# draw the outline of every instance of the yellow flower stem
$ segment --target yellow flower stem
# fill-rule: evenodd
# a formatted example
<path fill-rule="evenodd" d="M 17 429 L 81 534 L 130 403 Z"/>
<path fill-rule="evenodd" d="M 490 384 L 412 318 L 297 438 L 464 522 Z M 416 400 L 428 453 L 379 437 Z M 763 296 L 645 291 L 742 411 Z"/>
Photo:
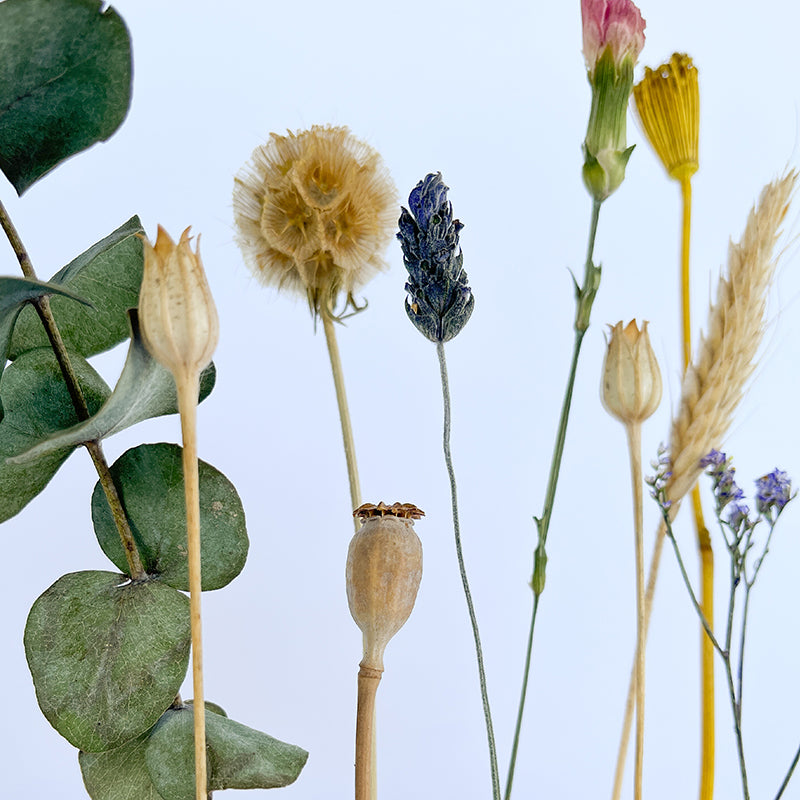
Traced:
<path fill-rule="evenodd" d="M 635 547 L 637 639 L 635 668 L 635 693 L 636 725 L 634 775 L 634 800 L 642 800 L 642 785 L 644 741 L 645 677 L 645 655 L 646 633 L 645 608 L 645 588 L 643 542 L 643 503 L 641 451 L 641 423 L 627 423 L 626 428 L 630 461 L 633 499 Z"/>
<path fill-rule="evenodd" d="M 192 654 L 194 736 L 196 800 L 207 800 L 208 793 L 207 786 L 206 741 L 202 649 L 200 521 L 199 500 L 199 482 L 196 427 L 197 405 L 199 390 L 199 374 L 175 375 L 176 381 L 183 442 L 182 452 L 186 510 Z"/>
<path fill-rule="evenodd" d="M 715 712 L 713 646 L 702 630 L 701 633 L 701 676 L 702 680 L 701 703 L 701 768 L 699 796 L 700 800 L 711 800 L 713 796 L 714 778 L 715 742 L 714 716 Z M 683 176 L 680 181 L 683 208 L 681 260 L 683 354 L 684 371 L 688 368 L 691 358 L 690 274 L 691 194 L 691 176 Z M 707 528 L 704 522 L 699 488 L 696 484 L 691 493 L 701 571 L 701 590 L 703 615 L 713 624 L 713 553 Z"/>
<path fill-rule="evenodd" d="M 361 505 L 361 494 L 353 435 L 345 389 L 342 367 L 333 320 L 324 310 L 321 314 L 331 365 L 341 425 L 348 475 L 352 509 L 354 510 Z M 358 518 L 354 517 L 355 530 L 358 531 L 360 524 Z"/>

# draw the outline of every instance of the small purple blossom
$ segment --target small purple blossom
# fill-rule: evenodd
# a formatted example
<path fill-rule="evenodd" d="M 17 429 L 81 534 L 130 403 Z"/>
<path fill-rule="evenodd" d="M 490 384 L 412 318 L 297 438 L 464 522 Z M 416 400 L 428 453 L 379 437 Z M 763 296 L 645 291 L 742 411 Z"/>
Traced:
<path fill-rule="evenodd" d="M 705 469 L 710 466 L 718 467 L 724 465 L 727 461 L 726 454 L 715 449 L 712 449 L 709 453 L 700 460 L 700 466 Z"/>
<path fill-rule="evenodd" d="M 778 515 L 791 498 L 791 481 L 786 472 L 776 468 L 771 472 L 756 480 L 756 499 L 758 512 L 766 516 L 771 516 L 771 511 L 774 506 Z"/>
<path fill-rule="evenodd" d="M 728 510 L 728 525 L 734 533 L 738 535 L 743 525 L 750 526 L 752 525 L 749 519 L 749 507 L 745 504 L 741 503 L 737 500 L 731 504 Z"/>
<path fill-rule="evenodd" d="M 744 498 L 744 494 L 735 481 L 735 469 L 732 465 L 732 460 L 724 453 L 713 448 L 709 453 L 700 460 L 700 466 L 706 468 L 706 474 L 712 477 L 714 494 L 717 501 L 717 511 L 718 515 L 732 501 L 738 502 Z"/>

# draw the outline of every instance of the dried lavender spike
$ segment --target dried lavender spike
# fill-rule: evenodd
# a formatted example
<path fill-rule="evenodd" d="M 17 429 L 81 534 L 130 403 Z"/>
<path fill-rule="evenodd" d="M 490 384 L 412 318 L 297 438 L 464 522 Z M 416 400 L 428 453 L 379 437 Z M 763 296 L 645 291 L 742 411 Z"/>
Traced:
<path fill-rule="evenodd" d="M 461 222 L 453 219 L 452 206 L 447 200 L 448 187 L 443 183 L 441 173 L 431 173 L 418 183 L 409 196 L 409 210 L 402 208 L 397 237 L 401 243 L 405 266 L 410 276 L 404 288 L 409 296 L 406 300 L 406 311 L 410 319 L 420 332 L 433 342 L 446 342 L 457 335 L 469 319 L 474 306 L 474 299 L 462 264 L 463 258 L 459 244 L 459 233 L 463 226 Z"/>

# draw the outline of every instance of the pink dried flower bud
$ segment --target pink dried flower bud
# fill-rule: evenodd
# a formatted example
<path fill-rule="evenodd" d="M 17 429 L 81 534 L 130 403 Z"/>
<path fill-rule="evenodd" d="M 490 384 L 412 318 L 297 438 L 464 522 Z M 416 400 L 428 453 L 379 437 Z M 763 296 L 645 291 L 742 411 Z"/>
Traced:
<path fill-rule="evenodd" d="M 195 253 L 191 249 L 188 228 L 184 231 L 177 245 L 160 225 L 155 246 L 144 240 L 144 271 L 139 301 L 139 316 L 144 343 L 153 357 L 177 378 L 197 376 L 210 362 L 218 341 L 219 331 L 218 316 L 199 255 L 199 244 Z"/>
<path fill-rule="evenodd" d="M 621 321 L 612 327 L 603 369 L 602 400 L 606 410 L 624 424 L 641 422 L 650 417 L 658 407 L 662 394 L 662 383 L 660 370 L 647 333 L 647 322 L 643 322 L 642 330 L 633 319 L 625 328 Z"/>
<path fill-rule="evenodd" d="M 637 6 L 630 0 L 581 0 L 583 28 L 583 52 L 589 72 L 593 73 L 596 65 L 604 50 L 609 46 L 615 63 L 618 67 L 624 57 L 629 56 L 635 65 L 645 41 L 644 31 L 645 22 Z"/>

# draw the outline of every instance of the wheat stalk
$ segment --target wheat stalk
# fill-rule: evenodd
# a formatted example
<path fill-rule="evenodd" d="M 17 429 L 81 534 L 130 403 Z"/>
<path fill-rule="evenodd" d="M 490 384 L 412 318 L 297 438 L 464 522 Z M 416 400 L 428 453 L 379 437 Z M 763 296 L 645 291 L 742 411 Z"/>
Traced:
<path fill-rule="evenodd" d="M 719 279 L 716 303 L 709 309 L 708 336 L 701 335 L 695 357 L 685 373 L 678 412 L 673 419 L 670 440 L 672 476 L 667 487 L 668 497 L 674 502 L 684 497 L 692 487 L 702 471 L 699 462 L 712 448 L 720 446 L 731 424 L 733 415 L 755 366 L 755 357 L 763 337 L 767 293 L 773 278 L 777 261 L 775 246 L 798 176 L 794 170 L 764 187 L 757 205 L 750 212 L 742 239 L 738 244 L 730 243 L 728 257 L 728 275 Z"/>
<path fill-rule="evenodd" d="M 666 488 L 668 497 L 672 502 L 669 519 L 675 519 L 681 501 L 692 488 L 702 471 L 699 460 L 713 448 L 720 446 L 731 424 L 733 415 L 755 366 L 755 358 L 763 337 L 767 293 L 773 278 L 778 256 L 775 250 L 781 224 L 787 212 L 798 175 L 793 169 L 763 189 L 758 202 L 750 212 L 742 239 L 738 244 L 729 244 L 727 277 L 720 276 L 716 303 L 709 309 L 708 336 L 702 336 L 695 357 L 685 372 L 678 413 L 673 417 L 669 449 L 672 459 L 672 475 Z M 633 716 L 635 673 L 632 669 L 617 761 L 612 799 L 620 798 L 625 760 Z M 649 627 L 657 575 L 666 529 L 662 521 L 658 531 L 649 569 L 645 601 L 645 636 Z"/>

